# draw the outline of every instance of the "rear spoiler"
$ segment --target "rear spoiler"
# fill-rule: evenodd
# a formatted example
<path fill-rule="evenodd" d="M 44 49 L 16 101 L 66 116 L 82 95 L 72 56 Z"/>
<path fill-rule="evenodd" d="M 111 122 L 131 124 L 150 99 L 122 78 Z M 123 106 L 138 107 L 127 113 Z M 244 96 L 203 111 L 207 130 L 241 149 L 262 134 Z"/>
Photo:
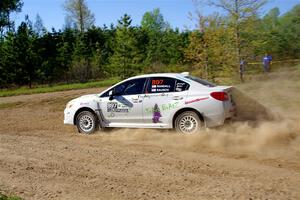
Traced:
<path fill-rule="evenodd" d="M 219 89 L 225 91 L 229 91 L 233 88 L 235 87 L 231 86 L 215 86 L 217 87 L 213 87 L 213 89 Z"/>
<path fill-rule="evenodd" d="M 187 76 L 189 75 L 189 72 L 183 72 L 180 74 Z"/>

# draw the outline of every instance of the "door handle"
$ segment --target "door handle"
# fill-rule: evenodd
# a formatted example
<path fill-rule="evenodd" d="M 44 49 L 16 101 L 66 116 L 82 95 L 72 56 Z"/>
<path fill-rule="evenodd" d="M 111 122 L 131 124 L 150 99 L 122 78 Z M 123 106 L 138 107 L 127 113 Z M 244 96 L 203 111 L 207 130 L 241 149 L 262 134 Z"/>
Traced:
<path fill-rule="evenodd" d="M 136 98 L 133 97 L 132 100 L 133 103 L 141 103 L 142 101 L 143 100 L 138 97 Z"/>
<path fill-rule="evenodd" d="M 173 100 L 182 100 L 184 98 L 179 96 L 175 96 L 174 95 Z"/>

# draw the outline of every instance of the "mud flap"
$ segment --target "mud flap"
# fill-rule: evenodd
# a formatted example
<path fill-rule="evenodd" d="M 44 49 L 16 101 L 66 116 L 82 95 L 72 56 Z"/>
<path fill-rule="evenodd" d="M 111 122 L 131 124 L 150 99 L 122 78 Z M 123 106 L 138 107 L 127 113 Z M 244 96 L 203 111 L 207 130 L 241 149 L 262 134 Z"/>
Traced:
<path fill-rule="evenodd" d="M 97 109 L 95 111 L 96 115 L 97 114 L 99 121 L 99 127 L 100 129 L 104 129 L 106 126 L 106 125 L 108 122 L 105 118 L 100 107 L 99 103 L 97 103 Z"/>

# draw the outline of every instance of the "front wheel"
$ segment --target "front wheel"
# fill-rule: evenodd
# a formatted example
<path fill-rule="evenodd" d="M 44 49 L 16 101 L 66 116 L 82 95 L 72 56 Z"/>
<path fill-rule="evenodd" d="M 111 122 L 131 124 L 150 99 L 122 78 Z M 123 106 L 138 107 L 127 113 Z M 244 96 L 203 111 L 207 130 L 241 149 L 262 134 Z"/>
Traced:
<path fill-rule="evenodd" d="M 203 123 L 197 114 L 198 113 L 196 113 L 192 111 L 186 111 L 180 114 L 179 114 L 175 120 L 175 130 L 180 133 L 187 134 L 191 134 L 195 133 L 201 129 L 202 126 L 203 128 Z"/>
<path fill-rule="evenodd" d="M 96 116 L 92 113 L 89 111 L 83 111 L 79 113 L 76 119 L 76 125 L 78 129 L 79 132 L 82 133 L 86 134 L 90 134 L 94 133 L 97 129 L 98 122 Z"/>

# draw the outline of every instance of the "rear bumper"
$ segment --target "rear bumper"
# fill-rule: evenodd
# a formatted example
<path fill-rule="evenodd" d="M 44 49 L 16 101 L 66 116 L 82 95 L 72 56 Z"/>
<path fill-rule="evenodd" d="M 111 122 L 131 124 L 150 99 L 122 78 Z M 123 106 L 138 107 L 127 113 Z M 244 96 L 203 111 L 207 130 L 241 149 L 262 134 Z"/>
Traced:
<path fill-rule="evenodd" d="M 206 127 L 211 127 L 220 126 L 224 124 L 226 120 L 230 119 L 234 117 L 236 113 L 236 111 L 235 107 L 231 107 L 230 109 L 224 110 L 225 111 L 217 114 L 215 114 L 205 115 L 204 118 Z"/>
<path fill-rule="evenodd" d="M 231 118 L 235 116 L 236 116 L 237 111 L 236 113 L 236 107 L 235 106 L 231 106 L 227 112 L 226 113 L 226 118 Z"/>
<path fill-rule="evenodd" d="M 223 125 L 226 118 L 224 113 L 220 114 L 214 115 L 208 115 L 204 116 L 205 126 L 209 128 L 210 127 L 220 126 Z"/>

